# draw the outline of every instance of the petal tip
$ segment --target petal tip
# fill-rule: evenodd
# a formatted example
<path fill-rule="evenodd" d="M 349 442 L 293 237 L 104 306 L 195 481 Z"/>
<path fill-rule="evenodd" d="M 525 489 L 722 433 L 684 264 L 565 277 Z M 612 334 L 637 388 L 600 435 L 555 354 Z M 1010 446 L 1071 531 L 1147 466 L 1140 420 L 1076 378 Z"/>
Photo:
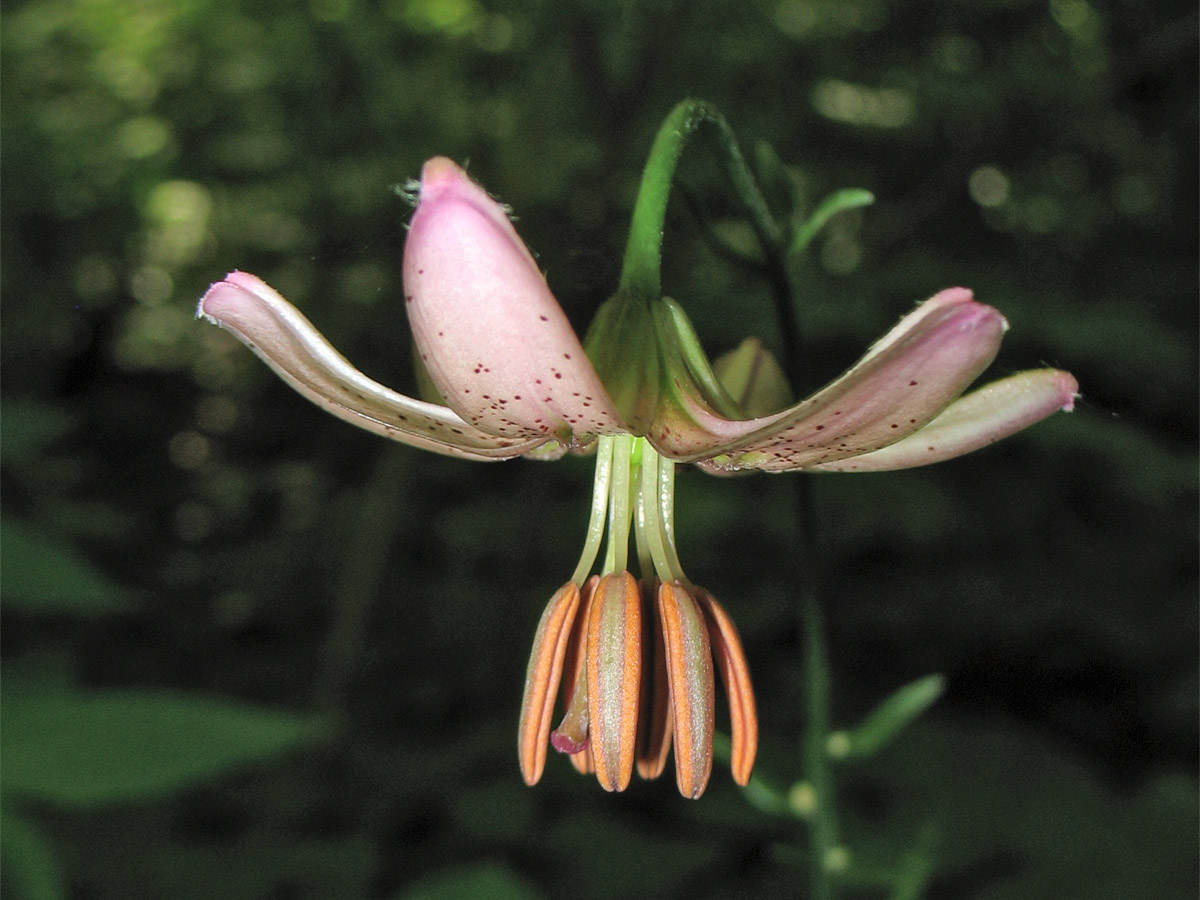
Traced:
<path fill-rule="evenodd" d="M 463 168 L 446 156 L 435 156 L 426 161 L 422 168 L 422 179 L 435 180 L 442 177 L 465 175 Z"/>
<path fill-rule="evenodd" d="M 1066 372 L 1058 372 L 1056 380 L 1060 396 L 1062 400 L 1061 411 L 1066 412 L 1073 412 L 1076 400 L 1082 396 L 1079 390 L 1078 383 L 1074 376 Z"/>
<path fill-rule="evenodd" d="M 213 325 L 221 326 L 222 322 L 218 312 L 221 302 L 221 297 L 226 291 L 228 281 L 219 281 L 210 285 L 197 304 L 195 315 L 198 319 L 202 319 Z"/>
<path fill-rule="evenodd" d="M 464 169 L 448 157 L 438 156 L 430 159 L 424 163 L 421 171 L 420 190 L 423 194 L 431 190 L 439 191 L 467 183 L 471 183 L 469 177 Z"/>
<path fill-rule="evenodd" d="M 223 312 L 227 311 L 229 304 L 236 302 L 240 294 L 247 293 L 258 296 L 271 289 L 255 275 L 237 270 L 232 270 L 220 281 L 212 283 L 197 305 L 196 316 L 218 326 L 222 325 L 224 320 Z"/>
<path fill-rule="evenodd" d="M 974 298 L 973 290 L 965 287 L 958 286 L 944 289 L 934 295 L 924 302 L 936 305 L 946 305 L 971 302 Z"/>

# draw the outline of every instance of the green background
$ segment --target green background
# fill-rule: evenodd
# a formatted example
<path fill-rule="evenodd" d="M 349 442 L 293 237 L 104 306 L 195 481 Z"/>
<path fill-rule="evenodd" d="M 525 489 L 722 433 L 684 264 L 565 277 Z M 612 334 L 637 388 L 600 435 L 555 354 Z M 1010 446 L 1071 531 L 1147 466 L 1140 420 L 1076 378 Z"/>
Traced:
<path fill-rule="evenodd" d="M 912 891 L 933 898 L 1189 898 L 1196 889 L 1197 14 L 1193 3 L 1080 0 L 791 0 L 716 2 L 34 0 L 6 3 L 1 31 L 2 299 L 3 878 L 6 896 L 102 898 L 727 897 L 806 896 L 804 824 L 756 810 L 719 766 L 702 801 L 682 801 L 669 777 L 612 797 L 555 757 L 537 788 L 520 783 L 514 734 L 527 652 L 543 604 L 574 568 L 586 524 L 590 461 L 472 465 L 390 445 L 307 405 L 230 337 L 193 319 L 195 300 L 230 268 L 251 270 L 281 289 L 367 374 L 405 391 L 415 386 L 399 276 L 407 206 L 395 193 L 434 154 L 456 158 L 518 214 L 518 227 L 579 330 L 615 286 L 636 182 L 658 122 L 685 95 L 718 104 L 752 158 L 769 143 L 811 205 L 836 187 L 869 188 L 877 205 L 836 217 L 796 271 L 810 391 L 841 371 L 918 299 L 959 283 L 1002 310 L 1013 325 L 990 377 L 1048 364 L 1074 372 L 1084 394 L 1076 409 L 990 449 L 932 468 L 882 475 L 679 476 L 677 522 L 683 565 L 738 621 L 753 669 L 764 736 L 757 771 L 782 787 L 801 779 L 802 677 L 796 596 L 802 578 L 817 586 L 829 628 L 836 725 L 851 726 L 902 683 L 939 671 L 949 687 L 934 709 L 871 760 L 836 766 L 850 897 L 880 897 L 890 873 L 917 871 Z M 677 197 L 668 220 L 664 282 L 715 354 L 754 333 L 779 350 L 768 284 L 710 251 L 703 230 L 753 246 L 711 155 L 694 147 L 679 174 L 702 224 Z M 796 570 L 795 481 L 813 479 L 820 572 Z"/>

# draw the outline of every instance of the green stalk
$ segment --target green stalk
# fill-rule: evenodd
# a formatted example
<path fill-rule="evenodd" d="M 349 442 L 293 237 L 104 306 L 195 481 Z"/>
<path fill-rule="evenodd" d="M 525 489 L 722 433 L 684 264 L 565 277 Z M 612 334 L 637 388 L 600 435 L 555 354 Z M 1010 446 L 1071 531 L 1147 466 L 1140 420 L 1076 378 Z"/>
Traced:
<path fill-rule="evenodd" d="M 661 297 L 661 260 L 665 216 L 671 186 L 680 157 L 690 138 L 704 125 L 713 130 L 720 157 L 736 193 L 745 207 L 753 229 L 765 247 L 782 247 L 782 232 L 774 220 L 727 122 L 717 109 L 706 101 L 686 99 L 675 106 L 666 118 L 655 139 L 644 171 L 635 205 L 618 291 L 652 300 Z"/>
<path fill-rule="evenodd" d="M 313 706 L 320 711 L 344 715 L 346 691 L 359 664 L 368 633 L 368 621 L 386 569 L 389 551 L 403 517 L 405 496 L 410 480 L 405 474 L 412 469 L 406 451 L 394 444 L 381 450 L 361 494 L 352 536 L 331 599 L 332 621 L 320 651 L 312 688 Z"/>
<path fill-rule="evenodd" d="M 612 474 L 613 446 L 613 437 L 603 434 L 598 440 L 597 458 L 591 511 L 584 548 L 572 579 L 577 584 L 582 585 L 591 571 L 604 535 Z"/>
<path fill-rule="evenodd" d="M 612 478 L 610 488 L 608 536 L 603 569 L 604 574 L 625 571 L 627 567 L 629 534 L 632 518 L 631 491 L 634 486 L 632 468 L 632 460 L 635 438 L 625 433 L 613 437 Z"/>
<path fill-rule="evenodd" d="M 830 726 L 830 704 L 831 682 L 822 616 L 814 589 L 807 587 L 802 590 L 801 619 L 804 630 L 806 687 L 805 703 L 807 723 L 803 740 L 804 771 L 815 797 L 815 806 L 810 821 L 811 862 L 810 869 L 810 888 L 812 900 L 832 900 L 834 892 L 829 862 L 833 851 L 838 845 L 838 828 L 834 787 L 826 747 Z"/>

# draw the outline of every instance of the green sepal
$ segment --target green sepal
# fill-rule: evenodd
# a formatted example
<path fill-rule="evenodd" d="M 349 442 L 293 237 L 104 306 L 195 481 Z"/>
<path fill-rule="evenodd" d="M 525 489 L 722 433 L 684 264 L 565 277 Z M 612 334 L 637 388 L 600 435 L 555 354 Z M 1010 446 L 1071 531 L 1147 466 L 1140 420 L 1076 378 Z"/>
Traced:
<path fill-rule="evenodd" d="M 629 431 L 635 435 L 644 435 L 653 421 L 658 402 L 659 362 L 654 326 L 649 303 L 632 288 L 619 291 L 599 308 L 585 336 L 584 346 L 589 358 Z"/>
<path fill-rule="evenodd" d="M 663 362 L 662 391 L 664 398 L 686 391 L 725 418 L 740 419 L 744 417 L 739 405 L 725 388 L 713 369 L 691 322 L 680 304 L 669 298 L 662 298 L 654 307 L 654 321 Z"/>
<path fill-rule="evenodd" d="M 854 729 L 830 733 L 826 750 L 833 758 L 868 757 L 874 755 L 921 715 L 945 692 L 945 678 L 940 674 L 932 674 L 904 685 L 884 700 Z"/>

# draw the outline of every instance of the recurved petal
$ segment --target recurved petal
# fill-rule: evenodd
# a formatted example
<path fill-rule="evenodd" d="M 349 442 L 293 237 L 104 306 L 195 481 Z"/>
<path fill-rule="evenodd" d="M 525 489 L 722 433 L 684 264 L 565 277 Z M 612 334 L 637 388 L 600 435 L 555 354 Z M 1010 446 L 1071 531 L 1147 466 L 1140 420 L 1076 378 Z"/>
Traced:
<path fill-rule="evenodd" d="M 413 446 L 453 456 L 477 459 L 504 459 L 518 456 L 547 442 L 544 437 L 517 438 L 486 433 L 469 424 L 449 408 L 407 397 L 368 378 L 340 355 L 296 308 L 255 275 L 236 271 L 211 286 L 201 300 L 196 314 L 234 334 L 261 358 L 290 386 L 324 409 L 360 427 Z"/>
<path fill-rule="evenodd" d="M 589 744 L 598 781 L 606 791 L 623 791 L 629 784 L 635 759 L 641 675 L 641 600 L 636 580 L 627 572 L 602 576 L 592 597 L 588 620 L 586 655 L 586 677 L 589 712 Z"/>
<path fill-rule="evenodd" d="M 574 582 L 569 582 L 556 592 L 547 606 L 539 623 L 527 669 L 518 734 L 519 761 L 524 779 L 529 786 L 538 782 L 544 769 L 553 710 L 561 679 L 566 648 L 580 600 L 580 590 Z"/>
<path fill-rule="evenodd" d="M 777 471 L 801 469 L 878 450 L 918 430 L 949 405 L 994 358 L 1007 323 L 997 310 L 974 301 L 969 290 L 957 288 L 941 292 L 908 315 L 844 375 L 803 401 L 773 416 L 735 422 L 715 414 L 690 391 L 680 391 L 677 419 L 655 432 L 654 443 L 669 456 L 686 461 L 703 461 L 704 467 L 718 472 L 754 468 Z"/>
<path fill-rule="evenodd" d="M 405 296 L 415 338 L 428 372 L 445 401 L 466 420 L 483 431 L 513 439 L 543 436 L 576 448 L 589 442 L 596 434 L 623 431 L 620 418 L 540 270 L 503 209 L 456 164 L 439 156 L 424 165 L 417 209 L 412 218 L 404 252 Z"/>
<path fill-rule="evenodd" d="M 744 787 L 749 781 L 757 749 L 758 727 L 756 708 L 747 660 L 734 624 L 719 603 L 703 588 L 695 588 L 693 594 L 704 612 L 715 659 L 727 694 L 731 723 L 731 771 L 736 783 Z"/>
<path fill-rule="evenodd" d="M 1063 371 L 1046 369 L 1027 371 L 987 385 L 959 399 L 917 432 L 885 448 L 855 457 L 812 467 L 824 471 L 879 471 L 901 469 L 946 460 L 984 447 L 1025 428 L 1059 411 L 1072 411 L 1079 387 L 1074 377 Z"/>
<path fill-rule="evenodd" d="M 685 588 L 678 584 L 663 584 L 658 591 L 658 605 L 663 629 L 672 714 L 677 785 L 682 796 L 692 799 L 700 797 L 706 786 L 712 769 L 714 716 L 714 682 L 712 654 L 705 620 L 700 608 Z"/>

